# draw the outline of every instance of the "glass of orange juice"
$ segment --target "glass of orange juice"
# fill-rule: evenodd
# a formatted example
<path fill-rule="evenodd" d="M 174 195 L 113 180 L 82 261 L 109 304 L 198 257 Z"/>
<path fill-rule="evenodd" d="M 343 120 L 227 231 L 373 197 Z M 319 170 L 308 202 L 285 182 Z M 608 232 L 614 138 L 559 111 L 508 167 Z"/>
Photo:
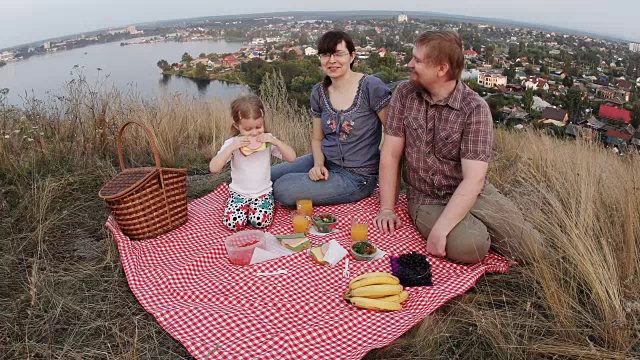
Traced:
<path fill-rule="evenodd" d="M 306 215 L 299 212 L 295 212 L 292 218 L 292 222 L 293 228 L 295 233 L 303 233 L 307 232 L 309 225 L 309 219 Z"/>
<path fill-rule="evenodd" d="M 302 199 L 296 201 L 296 206 L 298 213 L 303 214 L 307 216 L 313 216 L 313 209 L 312 200 L 310 199 Z"/>
<path fill-rule="evenodd" d="M 366 223 L 360 222 L 356 219 L 355 218 L 352 222 L 351 227 L 351 238 L 353 242 L 362 241 L 366 241 L 368 238 L 368 224 Z"/>

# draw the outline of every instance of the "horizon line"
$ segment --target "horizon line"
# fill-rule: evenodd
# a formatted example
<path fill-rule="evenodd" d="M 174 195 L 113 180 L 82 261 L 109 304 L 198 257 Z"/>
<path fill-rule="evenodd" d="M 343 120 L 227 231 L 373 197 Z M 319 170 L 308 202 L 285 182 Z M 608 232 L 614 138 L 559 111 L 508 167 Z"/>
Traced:
<path fill-rule="evenodd" d="M 634 40 L 617 36 L 603 34 L 586 30 L 582 30 L 567 28 L 551 25 L 499 18 L 482 17 L 449 13 L 430 11 L 383 10 L 344 10 L 340 11 L 322 10 L 292 10 L 290 11 L 279 11 L 264 13 L 247 13 L 220 15 L 212 15 L 192 17 L 164 19 L 132 23 L 114 26 L 105 27 L 87 31 L 68 34 L 5 47 L 0 49 L 0 51 L 5 51 L 29 45 L 52 40 L 65 38 L 117 28 L 121 28 L 129 26 L 147 25 L 165 22 L 213 18 L 246 17 L 251 17 L 259 15 L 288 14 L 329 13 L 334 14 L 359 12 L 373 14 L 378 13 L 393 16 L 403 13 L 407 15 L 415 14 L 419 16 L 432 15 L 437 15 L 449 17 L 456 17 L 471 20 L 475 22 L 483 20 L 504 25 L 512 26 L 516 24 L 523 26 L 530 26 L 542 28 L 558 29 L 552 32 L 567 32 L 572 35 L 579 36 L 589 35 L 606 40 L 612 40 L 622 42 L 634 42 Z"/>

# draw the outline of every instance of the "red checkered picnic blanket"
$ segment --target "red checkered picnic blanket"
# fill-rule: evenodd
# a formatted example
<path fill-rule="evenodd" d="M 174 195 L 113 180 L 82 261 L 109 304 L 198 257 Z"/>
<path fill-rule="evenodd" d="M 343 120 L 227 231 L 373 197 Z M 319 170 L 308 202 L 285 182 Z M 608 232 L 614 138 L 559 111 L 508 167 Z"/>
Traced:
<path fill-rule="evenodd" d="M 183 344 L 196 359 L 360 359 L 369 351 L 389 344 L 450 299 L 466 292 L 486 272 L 508 272 L 509 260 L 491 253 L 480 263 L 470 266 L 463 266 L 429 256 L 435 286 L 408 288 L 409 296 L 402 311 L 385 313 L 355 308 L 342 299 L 350 281 L 342 276 L 344 260 L 332 267 L 315 264 L 305 252 L 250 266 L 238 266 L 229 263 L 223 240 L 232 233 L 223 225 L 221 218 L 228 194 L 228 186 L 223 184 L 210 194 L 189 203 L 189 221 L 181 227 L 158 238 L 142 241 L 131 241 L 121 233 L 112 217 L 105 224 L 113 232 L 129 286 L 145 310 L 152 314 L 163 328 Z M 406 198 L 402 195 L 396 210 L 405 225 L 391 235 L 381 234 L 370 225 L 369 237 L 376 246 L 394 256 L 413 251 L 426 253 L 425 241 L 412 225 L 408 215 Z M 338 216 L 340 232 L 321 237 L 309 235 L 313 245 L 335 239 L 347 250 L 350 242 L 350 221 L 353 216 L 370 222 L 378 212 L 379 203 L 375 195 L 356 203 L 315 208 L 320 212 L 330 212 Z M 351 278 L 372 271 L 390 271 L 389 254 L 380 259 L 370 262 L 350 261 Z M 273 224 L 266 230 L 273 234 L 292 233 L 291 211 L 277 205 Z M 273 271 L 286 268 L 289 274 L 274 276 L 255 276 L 258 271 Z"/>

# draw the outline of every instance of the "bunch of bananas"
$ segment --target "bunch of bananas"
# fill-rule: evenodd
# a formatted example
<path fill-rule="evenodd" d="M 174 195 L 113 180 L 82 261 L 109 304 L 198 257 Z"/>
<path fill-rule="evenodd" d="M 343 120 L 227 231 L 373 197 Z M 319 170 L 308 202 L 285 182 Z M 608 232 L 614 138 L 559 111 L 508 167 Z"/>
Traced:
<path fill-rule="evenodd" d="M 408 297 L 408 292 L 404 290 L 398 278 L 386 272 L 373 272 L 371 273 L 366 273 L 355 278 L 349 283 L 349 290 L 344 294 L 344 299 L 356 307 L 381 311 L 393 311 L 402 310 L 402 304 Z"/>

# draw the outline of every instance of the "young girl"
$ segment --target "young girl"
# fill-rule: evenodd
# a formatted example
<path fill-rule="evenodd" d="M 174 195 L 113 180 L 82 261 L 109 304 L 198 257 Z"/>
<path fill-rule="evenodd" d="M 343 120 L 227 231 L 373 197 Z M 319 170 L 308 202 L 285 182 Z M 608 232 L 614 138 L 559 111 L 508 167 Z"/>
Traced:
<path fill-rule="evenodd" d="M 233 119 L 232 132 L 232 137 L 226 140 L 217 154 L 210 162 L 210 172 L 215 173 L 220 172 L 226 163 L 231 160 L 231 183 L 229 187 L 230 194 L 223 217 L 223 222 L 230 230 L 235 231 L 243 229 L 248 221 L 253 227 L 264 228 L 272 223 L 274 202 L 270 172 L 272 155 L 289 162 L 296 160 L 296 153 L 291 147 L 269 133 L 265 133 L 264 118 L 264 107 L 260 99 L 254 95 L 247 95 L 234 100 L 231 105 L 231 111 Z M 245 155 L 241 153 L 240 149 L 256 142 L 272 144 L 264 150 Z"/>

